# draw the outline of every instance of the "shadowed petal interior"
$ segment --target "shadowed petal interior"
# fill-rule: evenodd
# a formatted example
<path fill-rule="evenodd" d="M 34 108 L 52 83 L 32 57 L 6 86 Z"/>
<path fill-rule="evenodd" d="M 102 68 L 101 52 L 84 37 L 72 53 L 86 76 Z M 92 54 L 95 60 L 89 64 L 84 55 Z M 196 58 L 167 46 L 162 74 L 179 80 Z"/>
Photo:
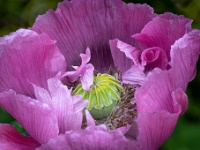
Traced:
<path fill-rule="evenodd" d="M 89 127 L 84 130 L 71 131 L 67 132 L 63 135 L 58 136 L 58 137 L 51 140 L 50 140 L 48 144 L 44 145 L 37 149 L 38 150 L 51 150 L 60 149 L 75 150 L 73 149 L 82 150 L 131 150 L 135 148 L 136 148 L 136 144 L 132 141 L 128 139 L 125 138 L 122 133 L 118 130 L 110 132 L 107 130 L 105 126 L 97 126 L 95 127 Z"/>
<path fill-rule="evenodd" d="M 73 65 L 80 66 L 80 58 L 78 58 L 79 54 L 84 52 L 84 51 L 88 46 L 91 50 L 91 62 L 98 71 L 103 72 L 107 71 L 110 66 L 113 65 L 113 62 L 109 46 L 109 40 L 112 39 L 117 38 L 123 41 L 134 44 L 134 41 L 131 37 L 132 35 L 141 31 L 145 24 L 151 20 L 155 16 L 152 9 L 148 5 L 132 4 L 127 4 L 119 0 L 88 0 L 68 1 L 66 0 L 58 5 L 57 11 L 50 10 L 44 15 L 38 17 L 35 23 L 31 29 L 36 31 L 39 33 L 48 33 L 52 39 L 54 39 L 58 42 L 58 46 L 62 53 L 65 57 L 69 68 Z"/>
<path fill-rule="evenodd" d="M 30 137 L 26 137 L 20 134 L 12 125 L 6 124 L 0 124 L 0 148 L 4 150 L 8 150 L 10 149 L 15 150 L 13 149 L 22 150 L 36 150 L 34 149 L 40 145 L 37 141 L 36 141 Z"/>

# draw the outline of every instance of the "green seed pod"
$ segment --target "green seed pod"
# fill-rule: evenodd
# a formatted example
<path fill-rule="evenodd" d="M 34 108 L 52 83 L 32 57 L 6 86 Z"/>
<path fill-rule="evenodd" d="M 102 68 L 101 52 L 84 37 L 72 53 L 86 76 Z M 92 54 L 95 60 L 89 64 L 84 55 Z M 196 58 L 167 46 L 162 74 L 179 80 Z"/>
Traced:
<path fill-rule="evenodd" d="M 95 119 L 103 118 L 108 116 L 112 110 L 112 109 L 120 98 L 120 94 L 123 89 L 123 88 L 120 82 L 112 76 L 107 74 L 97 74 L 97 75 L 94 79 L 93 85 L 91 87 L 91 91 L 86 91 L 83 89 L 81 84 L 78 85 L 73 92 L 73 95 L 82 95 L 83 97 L 83 99 L 88 99 L 89 101 L 87 108 Z"/>

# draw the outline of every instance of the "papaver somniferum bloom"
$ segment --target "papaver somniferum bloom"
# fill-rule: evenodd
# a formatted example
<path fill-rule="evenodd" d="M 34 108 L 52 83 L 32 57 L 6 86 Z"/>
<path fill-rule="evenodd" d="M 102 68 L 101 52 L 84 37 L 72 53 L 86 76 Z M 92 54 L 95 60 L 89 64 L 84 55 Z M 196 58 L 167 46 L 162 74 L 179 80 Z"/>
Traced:
<path fill-rule="evenodd" d="M 70 150 L 74 149 L 79 150 L 129 150 L 154 150 L 159 148 L 171 134 L 179 117 L 187 110 L 188 99 L 185 93 L 188 83 L 195 77 L 196 67 L 200 49 L 200 31 L 191 29 L 192 21 L 182 16 L 178 16 L 171 13 L 155 14 L 150 6 L 143 4 L 127 4 L 119 0 L 79 0 L 67 1 L 58 4 L 56 11 L 50 10 L 45 14 L 38 17 L 31 29 L 21 29 L 4 37 L 0 38 L 0 106 L 10 113 L 24 128 L 31 136 L 23 136 L 19 133 L 10 124 L 0 124 L 0 149 L 36 149 L 41 150 L 50 149 L 54 150 L 65 149 Z"/>

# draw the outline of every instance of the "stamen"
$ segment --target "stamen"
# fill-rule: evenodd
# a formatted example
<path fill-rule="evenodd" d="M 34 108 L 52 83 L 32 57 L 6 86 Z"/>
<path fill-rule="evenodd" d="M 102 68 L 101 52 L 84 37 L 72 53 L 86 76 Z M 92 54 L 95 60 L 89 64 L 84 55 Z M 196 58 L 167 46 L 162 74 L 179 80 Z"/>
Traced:
<path fill-rule="evenodd" d="M 132 123 L 134 119 L 137 115 L 136 103 L 134 101 L 134 97 L 135 89 L 136 87 L 132 85 L 128 85 L 126 84 L 122 87 L 124 87 L 124 91 L 123 92 L 122 91 L 120 97 L 122 98 L 117 102 L 119 103 L 115 106 L 110 115 L 107 119 L 105 123 L 110 130 L 111 130 L 124 126 L 128 126 L 126 125 L 132 124 Z"/>

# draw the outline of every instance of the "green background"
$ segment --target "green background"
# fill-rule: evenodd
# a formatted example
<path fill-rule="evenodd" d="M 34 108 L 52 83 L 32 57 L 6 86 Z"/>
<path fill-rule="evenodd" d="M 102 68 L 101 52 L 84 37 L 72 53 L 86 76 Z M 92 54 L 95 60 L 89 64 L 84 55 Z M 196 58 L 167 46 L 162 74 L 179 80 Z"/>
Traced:
<path fill-rule="evenodd" d="M 200 61 L 198 64 L 198 69 L 196 78 L 189 85 L 187 92 L 189 99 L 189 106 L 187 112 L 180 118 L 176 127 L 172 135 L 160 149 L 161 150 L 200 150 L 200 100 L 199 102 L 200 96 Z M 16 30 L 21 27 L 26 28 L 32 26 L 36 17 L 40 14 L 44 13 L 50 8 L 56 9 L 57 3 L 62 0 L 4 0 L 0 0 L 0 37 Z M 130 0 L 126 0 L 126 2 L 142 3 L 146 3 L 153 7 L 156 13 L 172 12 L 176 14 L 182 14 L 189 18 L 194 19 L 193 26 L 195 28 L 200 29 L 200 0 Z M 20 127 L 17 123 L 13 121 L 13 118 L 9 116 L 6 112 L 1 109 L 0 112 L 0 122 L 10 122 L 16 126 L 20 129 Z M 25 134 L 22 128 L 21 132 Z"/>

